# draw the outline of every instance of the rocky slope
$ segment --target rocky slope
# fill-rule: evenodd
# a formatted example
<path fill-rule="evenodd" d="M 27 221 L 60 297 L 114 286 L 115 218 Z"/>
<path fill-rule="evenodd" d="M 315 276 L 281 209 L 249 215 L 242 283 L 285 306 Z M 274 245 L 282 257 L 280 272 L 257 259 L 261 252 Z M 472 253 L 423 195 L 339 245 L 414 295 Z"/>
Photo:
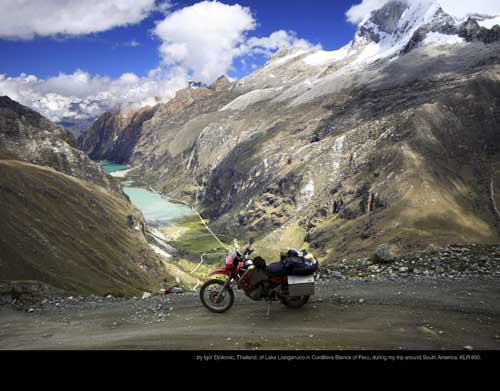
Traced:
<path fill-rule="evenodd" d="M 167 277 L 163 263 L 149 246 L 145 236 L 142 214 L 129 203 L 98 186 L 61 173 L 50 168 L 12 160 L 0 160 L 0 245 L 0 280 L 15 281 L 36 280 L 70 294 L 88 294 L 131 296 L 161 287 L 163 279 Z"/>
<path fill-rule="evenodd" d="M 352 42 L 334 53 L 317 50 L 282 51 L 261 69 L 237 82 L 228 83 L 188 101 L 177 98 L 153 109 L 154 113 L 119 144 L 127 144 L 127 153 L 116 155 L 105 152 L 98 157 L 127 162 L 140 168 L 135 172 L 168 195 L 197 203 L 219 231 L 242 237 L 255 236 L 271 255 L 288 246 L 308 245 L 325 261 L 371 254 L 380 243 L 386 243 L 396 254 L 455 243 L 496 243 L 499 237 L 498 193 L 500 152 L 500 27 L 484 28 L 475 17 L 461 21 L 445 13 L 437 3 L 422 5 L 393 0 L 361 23 Z M 91 129 L 82 139 L 114 139 L 113 130 L 105 126 Z M 81 143 L 89 153 L 98 143 Z M 107 150 L 114 151 L 119 143 L 112 141 Z"/>
<path fill-rule="evenodd" d="M 392 280 L 418 278 L 434 280 L 466 280 L 479 276 L 500 276 L 500 246 L 482 246 L 478 245 L 458 246 L 457 245 L 423 253 L 417 253 L 402 257 L 382 256 L 376 256 L 370 259 L 346 260 L 334 265 L 326 265 L 321 268 L 317 276 L 319 283 L 324 282 L 328 283 L 334 280 L 365 281 L 366 282 L 391 279 Z"/>
<path fill-rule="evenodd" d="M 83 153 L 76 148 L 74 137 L 65 130 L 27 107 L 21 105 L 7 97 L 0 97 L 0 157 L 13 159 L 51 167 L 63 173 L 95 183 L 124 198 L 126 197 L 123 193 L 119 182 L 104 173 L 101 167 L 92 161 Z"/>
<path fill-rule="evenodd" d="M 117 162 L 127 162 L 131 160 L 136 146 L 141 140 L 144 124 L 153 118 L 157 121 L 157 116 L 168 116 L 182 111 L 191 105 L 194 101 L 210 95 L 224 84 L 225 77 L 215 82 L 211 89 L 203 86 L 197 87 L 190 86 L 178 92 L 175 98 L 166 104 L 135 110 L 129 107 L 119 108 L 106 113 L 96 121 L 90 129 L 79 137 L 77 141 L 79 148 L 86 152 L 91 158 L 99 160 L 106 159 Z"/>

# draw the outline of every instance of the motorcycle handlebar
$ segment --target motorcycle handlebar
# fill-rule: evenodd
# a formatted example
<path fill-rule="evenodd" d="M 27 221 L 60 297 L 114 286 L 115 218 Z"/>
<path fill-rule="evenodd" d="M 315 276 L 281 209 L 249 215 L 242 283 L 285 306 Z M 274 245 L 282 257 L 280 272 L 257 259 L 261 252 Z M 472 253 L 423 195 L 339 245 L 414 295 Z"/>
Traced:
<path fill-rule="evenodd" d="M 244 256 L 248 256 L 252 254 L 255 250 L 248 248 L 247 248 L 244 253 Z"/>

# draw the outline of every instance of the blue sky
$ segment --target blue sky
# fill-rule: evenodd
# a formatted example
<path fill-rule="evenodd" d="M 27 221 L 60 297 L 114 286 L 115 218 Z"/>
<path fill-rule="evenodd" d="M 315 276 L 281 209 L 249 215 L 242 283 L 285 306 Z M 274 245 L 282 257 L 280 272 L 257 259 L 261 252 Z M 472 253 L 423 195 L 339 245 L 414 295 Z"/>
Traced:
<path fill-rule="evenodd" d="M 39 112 L 54 121 L 86 120 L 96 118 L 109 108 L 123 105 L 141 107 L 168 101 L 192 79 L 209 84 L 223 74 L 239 79 L 261 66 L 276 52 L 284 49 L 297 51 L 318 49 L 318 45 L 329 51 L 342 47 L 353 38 L 357 24 L 389 0 L 115 0 L 0 0 L 0 96 L 5 95 Z M 401 0 L 413 3 L 428 3 L 438 1 L 446 11 L 462 17 L 471 12 L 500 15 L 500 1 L 496 0 Z"/>
<path fill-rule="evenodd" d="M 117 78 L 124 73 L 131 72 L 143 77 L 152 69 L 158 66 L 160 60 L 158 50 L 160 39 L 152 34 L 156 22 L 163 19 L 164 15 L 156 11 L 152 15 L 139 24 L 126 27 L 118 27 L 108 31 L 67 38 L 53 37 L 37 37 L 32 40 L 12 40 L 0 39 L 0 73 L 13 78 L 22 73 L 31 74 L 44 79 L 62 73 L 70 74 L 79 68 L 91 74 Z M 278 30 L 295 31 L 297 36 L 315 44 L 320 43 L 326 51 L 339 48 L 348 42 L 354 34 L 355 26 L 346 20 L 345 13 L 356 2 L 347 0 L 336 1 L 320 0 L 241 0 L 239 1 L 222 1 L 226 4 L 238 4 L 250 8 L 258 24 L 257 29 L 248 33 L 252 36 L 261 37 L 267 36 Z M 228 71 L 231 76 L 240 77 L 251 71 L 250 67 L 245 68 L 240 61 L 234 61 L 235 69 Z M 197 1 L 177 1 L 171 11 L 193 5 Z M 253 56 L 249 61 L 259 66 L 268 59 L 261 56 Z M 132 42 L 138 43 L 138 46 L 131 46 Z"/>

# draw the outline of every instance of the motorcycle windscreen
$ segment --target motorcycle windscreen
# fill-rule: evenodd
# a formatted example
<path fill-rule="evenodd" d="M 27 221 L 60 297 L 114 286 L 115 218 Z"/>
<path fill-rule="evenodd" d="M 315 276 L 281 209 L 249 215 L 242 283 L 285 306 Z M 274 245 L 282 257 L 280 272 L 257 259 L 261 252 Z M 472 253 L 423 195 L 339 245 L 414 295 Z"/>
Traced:
<path fill-rule="evenodd" d="M 234 264 L 237 257 L 237 253 L 234 251 L 233 251 L 227 256 L 226 261 L 226 267 L 229 269 L 231 269 L 235 267 L 236 265 Z"/>

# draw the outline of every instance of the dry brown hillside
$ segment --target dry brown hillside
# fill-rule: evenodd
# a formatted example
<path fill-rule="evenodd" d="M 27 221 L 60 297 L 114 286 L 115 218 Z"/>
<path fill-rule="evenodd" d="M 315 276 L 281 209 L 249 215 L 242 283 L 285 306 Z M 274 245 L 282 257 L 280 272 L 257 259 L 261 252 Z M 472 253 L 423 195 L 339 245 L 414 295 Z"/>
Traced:
<path fill-rule="evenodd" d="M 149 247 L 142 230 L 143 218 L 140 212 L 129 203 L 111 194 L 101 187 L 58 172 L 52 169 L 14 160 L 0 160 L 0 280 L 38 280 L 71 293 L 80 294 L 120 295 L 129 296 L 141 294 L 145 291 L 159 288 L 162 280 L 166 275 L 160 259 Z"/>

